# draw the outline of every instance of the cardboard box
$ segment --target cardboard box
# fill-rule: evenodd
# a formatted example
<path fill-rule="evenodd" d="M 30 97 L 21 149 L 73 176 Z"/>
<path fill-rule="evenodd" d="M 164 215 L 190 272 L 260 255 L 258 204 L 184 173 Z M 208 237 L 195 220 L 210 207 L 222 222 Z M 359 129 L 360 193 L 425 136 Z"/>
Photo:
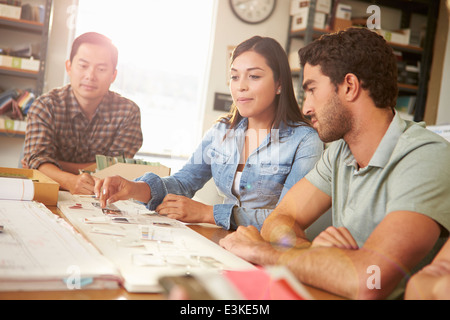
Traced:
<path fill-rule="evenodd" d="M 0 55 L 0 66 L 7 67 L 11 68 L 12 66 L 12 57 L 10 56 L 4 55 Z"/>
<path fill-rule="evenodd" d="M 21 15 L 21 6 L 15 6 L 3 4 L 0 4 L 0 16 L 3 17 L 15 19 L 20 19 Z"/>
<path fill-rule="evenodd" d="M 8 117 L 4 116 L 0 116 L 0 129 L 5 130 L 25 133 L 26 129 L 26 121 L 24 120 L 15 120 L 11 119 Z"/>
<path fill-rule="evenodd" d="M 39 70 L 40 61 L 39 60 L 14 57 L 12 59 L 12 67 L 15 68 L 25 70 L 38 72 Z"/>
<path fill-rule="evenodd" d="M 102 179 L 111 176 L 118 175 L 129 180 L 133 180 L 143 175 L 148 172 L 154 173 L 161 177 L 168 176 L 170 175 L 170 168 L 163 165 L 145 165 L 139 164 L 121 163 L 117 163 L 95 173 L 91 174 L 98 178 Z M 95 172 L 96 166 L 95 165 L 88 167 L 84 169 L 86 170 Z"/>
<path fill-rule="evenodd" d="M 292 21 L 291 30 L 293 32 L 301 30 L 306 29 L 308 21 L 309 9 L 309 7 L 304 7 L 306 8 L 301 8 L 300 13 L 292 17 Z M 323 29 L 325 28 L 326 18 L 326 14 L 324 13 L 319 12 L 315 12 L 315 15 L 313 27 L 317 29 Z"/>
<path fill-rule="evenodd" d="M 338 4 L 337 7 L 335 15 L 335 19 L 336 18 L 347 20 L 351 20 L 352 12 L 352 8 L 350 5 L 342 4 Z"/>
<path fill-rule="evenodd" d="M 299 14 L 301 9 L 307 7 L 309 7 L 311 1 L 307 0 L 291 0 L 290 16 L 291 15 L 295 15 Z M 316 3 L 316 12 L 321 12 L 326 14 L 330 14 L 331 12 L 331 0 L 317 0 Z"/>
<path fill-rule="evenodd" d="M 348 29 L 346 28 L 352 27 L 352 22 L 351 20 L 347 20 L 343 19 L 335 18 L 333 24 L 334 22 L 333 29 L 334 31 L 338 31 Z"/>
<path fill-rule="evenodd" d="M 17 175 L 21 175 L 25 176 L 30 179 L 34 180 L 34 196 L 33 200 L 44 204 L 48 206 L 56 206 L 58 198 L 59 184 L 54 181 L 41 172 L 37 170 L 31 169 L 9 168 L 4 167 L 0 167 L 0 173 L 5 173 Z"/>
<path fill-rule="evenodd" d="M 386 30 L 380 29 L 376 31 L 378 31 L 380 35 L 384 37 L 386 41 L 403 45 L 408 45 L 410 42 L 411 29 L 403 29 L 399 31 L 395 31 L 397 32 Z"/>

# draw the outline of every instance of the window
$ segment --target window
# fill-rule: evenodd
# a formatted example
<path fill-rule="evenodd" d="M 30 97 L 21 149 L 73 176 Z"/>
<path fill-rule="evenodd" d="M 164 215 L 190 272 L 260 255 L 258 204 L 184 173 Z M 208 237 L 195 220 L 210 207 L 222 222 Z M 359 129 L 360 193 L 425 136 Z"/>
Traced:
<path fill-rule="evenodd" d="M 203 110 L 202 106 L 209 56 L 210 39 L 212 26 L 214 1 L 210 0 L 97 0 L 79 0 L 75 36 L 91 31 L 99 32 L 112 39 L 119 51 L 118 75 L 111 89 L 136 102 L 141 110 L 144 142 L 139 154 L 167 155 L 174 157 L 187 157 L 192 153 L 200 140 L 202 132 L 201 122 Z"/>

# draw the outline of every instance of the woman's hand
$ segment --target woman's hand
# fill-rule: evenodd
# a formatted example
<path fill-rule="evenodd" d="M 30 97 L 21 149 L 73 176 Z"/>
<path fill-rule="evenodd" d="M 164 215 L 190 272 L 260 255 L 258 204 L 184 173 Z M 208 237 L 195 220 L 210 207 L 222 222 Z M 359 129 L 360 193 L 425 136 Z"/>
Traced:
<path fill-rule="evenodd" d="M 179 220 L 184 222 L 201 223 L 210 223 L 215 224 L 214 216 L 213 211 L 213 206 L 206 205 L 202 203 L 193 200 L 184 196 L 176 195 L 172 194 L 168 194 L 164 199 L 162 203 L 156 208 L 156 212 L 162 215 L 165 215 L 170 218 Z"/>
<path fill-rule="evenodd" d="M 112 203 L 119 200 L 126 200 L 132 198 L 139 201 L 146 203 L 151 199 L 151 191 L 149 186 L 144 182 L 136 182 L 125 179 L 119 176 L 112 176 L 101 180 L 97 180 L 95 184 L 94 191 L 96 196 L 100 201 L 101 207 L 105 207 L 107 204 Z"/>

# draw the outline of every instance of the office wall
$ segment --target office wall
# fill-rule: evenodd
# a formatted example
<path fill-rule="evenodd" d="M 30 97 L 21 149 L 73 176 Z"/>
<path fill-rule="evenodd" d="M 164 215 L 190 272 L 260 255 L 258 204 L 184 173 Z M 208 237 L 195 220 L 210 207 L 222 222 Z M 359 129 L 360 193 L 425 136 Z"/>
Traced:
<path fill-rule="evenodd" d="M 244 23 L 237 19 L 230 9 L 228 0 L 217 0 L 215 25 L 212 38 L 211 57 L 209 73 L 204 92 L 204 110 L 203 131 L 207 130 L 222 113 L 213 110 L 214 92 L 228 93 L 227 78 L 227 46 L 234 46 L 255 35 L 268 36 L 275 38 L 284 46 L 286 42 L 289 20 L 289 7 L 290 1 L 286 0 L 277 1 L 277 6 L 272 16 L 266 21 L 260 24 L 252 25 Z M 72 32 L 70 25 L 73 17 L 71 9 L 77 2 L 76 0 L 60 0 L 54 1 L 53 16 L 53 22 L 49 42 L 47 77 L 44 90 L 46 91 L 65 84 L 65 75 L 64 62 L 67 58 L 67 53 L 70 46 L 69 40 Z"/>
<path fill-rule="evenodd" d="M 230 9 L 228 0 L 217 0 L 215 26 L 213 31 L 209 74 L 206 83 L 203 96 L 203 121 L 202 132 L 206 131 L 222 113 L 213 110 L 214 92 L 229 93 L 227 82 L 227 46 L 234 46 L 254 35 L 269 36 L 275 38 L 284 46 L 286 44 L 289 19 L 289 5 L 290 1 L 286 0 L 277 1 L 277 6 L 273 15 L 266 21 L 260 24 L 254 25 L 245 24 L 236 18 Z M 64 62 L 67 57 L 67 52 L 70 45 L 69 41 L 71 32 L 70 22 L 73 17 L 71 7 L 78 2 L 75 0 L 59 0 L 54 2 L 53 20 L 49 43 L 47 74 L 44 91 L 64 84 L 65 78 Z M 447 40 L 444 47 L 445 53 L 441 86 L 438 102 L 437 124 L 450 123 L 450 78 L 450 33 L 448 33 Z"/>
<path fill-rule="evenodd" d="M 44 93 L 56 87 L 59 87 L 65 84 L 65 79 L 66 73 L 64 64 L 67 58 L 71 43 L 71 35 L 75 11 L 75 5 L 77 4 L 77 0 L 58 0 L 53 2 L 53 6 L 51 30 L 49 37 L 49 41 L 47 57 L 46 80 L 45 78 Z"/>
<path fill-rule="evenodd" d="M 228 46 L 236 46 L 241 42 L 255 35 L 274 37 L 284 47 L 286 43 L 289 21 L 289 9 L 290 1 L 286 0 L 277 1 L 277 6 L 272 16 L 263 23 L 254 25 L 246 24 L 235 17 L 230 7 L 228 0 L 218 0 L 217 6 L 215 30 L 213 34 L 213 42 L 209 78 L 205 93 L 203 131 L 207 130 L 223 112 L 213 111 L 214 92 L 225 93 L 229 93 L 229 89 L 227 83 L 227 72 L 228 64 L 227 50 Z"/>

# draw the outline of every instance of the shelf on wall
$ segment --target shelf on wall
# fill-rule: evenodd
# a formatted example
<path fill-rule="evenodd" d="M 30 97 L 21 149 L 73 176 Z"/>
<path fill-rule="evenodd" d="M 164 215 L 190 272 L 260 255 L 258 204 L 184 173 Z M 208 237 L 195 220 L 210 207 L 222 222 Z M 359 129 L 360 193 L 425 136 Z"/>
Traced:
<path fill-rule="evenodd" d="M 25 136 L 26 126 L 26 120 L 14 120 L 4 116 L 0 116 L 0 134 L 15 137 L 23 137 Z"/>
<path fill-rule="evenodd" d="M 388 41 L 387 43 L 394 49 L 396 50 L 413 53 L 418 54 L 422 54 L 423 52 L 423 48 L 416 46 L 410 45 L 406 45 Z M 313 39 L 319 38 L 322 35 L 334 32 L 336 32 L 332 30 L 320 29 L 314 28 L 313 31 Z M 306 33 L 306 29 L 301 29 L 303 30 L 291 31 L 290 36 L 292 38 L 304 38 Z"/>
<path fill-rule="evenodd" d="M 28 70 L 22 69 L 12 68 L 8 67 L 0 66 L 0 75 L 16 76 L 21 77 L 26 77 L 28 78 L 37 79 L 39 75 L 39 72 L 35 71 Z"/>
<path fill-rule="evenodd" d="M 399 91 L 407 92 L 412 93 L 417 93 L 417 92 L 419 88 L 417 85 L 403 84 L 405 83 L 398 83 L 398 87 Z"/>
<path fill-rule="evenodd" d="M 34 55 L 39 57 L 33 62 L 27 60 L 33 60 L 31 59 L 12 57 L 21 59 L 21 61 L 13 60 L 13 64 L 3 61 L 0 67 L 0 86 L 3 90 L 16 89 L 30 88 L 38 96 L 42 94 L 44 89 L 47 54 L 49 36 L 51 25 L 51 14 L 53 6 L 53 0 L 30 0 L 26 2 L 34 7 L 39 6 L 39 12 L 41 21 L 36 21 L 5 17 L 0 17 L 0 25 L 1 41 L 0 45 L 6 46 L 11 45 L 25 45 L 32 44 L 39 48 L 39 52 L 33 52 Z M 16 81 L 21 78 L 27 81 Z M 23 37 L 23 43 L 20 42 Z M 44 9 L 42 12 L 41 7 Z"/>
<path fill-rule="evenodd" d="M 427 20 L 422 46 L 387 42 L 394 51 L 399 51 L 406 56 L 406 60 L 413 62 L 415 61 L 420 63 L 420 75 L 417 86 L 403 83 L 398 83 L 399 92 L 408 95 L 415 95 L 417 97 L 414 115 L 414 121 L 422 121 L 424 118 L 428 88 L 428 82 L 430 78 L 431 66 L 433 56 L 434 40 L 437 24 L 437 18 L 439 11 L 439 4 L 441 0 L 357 0 L 361 2 L 398 9 L 401 11 L 401 28 L 408 28 L 411 24 L 411 14 L 418 14 L 426 16 Z M 309 14 L 306 28 L 301 30 L 291 31 L 291 22 L 289 25 L 288 38 L 286 48 L 287 54 L 291 53 L 291 39 L 305 39 L 305 45 L 325 34 L 336 31 L 332 30 L 314 28 L 314 14 Z M 298 88 L 298 99 L 300 104 L 302 103 L 303 91 L 301 87 L 302 75 L 301 71 L 294 69 L 291 74 L 296 80 Z M 316 0 L 310 0 L 310 6 L 315 8 Z M 298 77 L 301 81 L 297 81 Z"/>
<path fill-rule="evenodd" d="M 20 29 L 26 31 L 38 33 L 41 33 L 44 27 L 44 24 L 39 22 L 26 20 L 15 19 L 4 17 L 0 17 L 0 26 L 5 27 L 16 29 Z"/>

